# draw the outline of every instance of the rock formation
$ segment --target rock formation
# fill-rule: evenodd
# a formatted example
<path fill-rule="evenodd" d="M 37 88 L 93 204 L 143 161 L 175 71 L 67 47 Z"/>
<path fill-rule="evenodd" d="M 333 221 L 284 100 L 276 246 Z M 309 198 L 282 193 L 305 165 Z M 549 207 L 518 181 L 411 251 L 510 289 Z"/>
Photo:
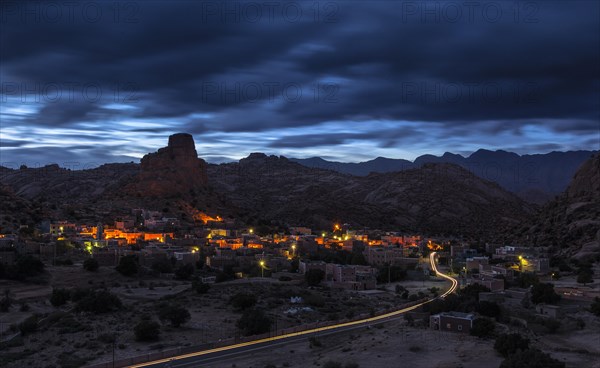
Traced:
<path fill-rule="evenodd" d="M 168 147 L 161 148 L 156 152 L 145 155 L 141 161 L 141 170 L 135 187 L 142 196 L 155 196 L 168 197 L 188 194 L 207 185 L 206 162 L 198 157 L 193 138 L 190 134 L 180 133 L 169 136 Z"/>

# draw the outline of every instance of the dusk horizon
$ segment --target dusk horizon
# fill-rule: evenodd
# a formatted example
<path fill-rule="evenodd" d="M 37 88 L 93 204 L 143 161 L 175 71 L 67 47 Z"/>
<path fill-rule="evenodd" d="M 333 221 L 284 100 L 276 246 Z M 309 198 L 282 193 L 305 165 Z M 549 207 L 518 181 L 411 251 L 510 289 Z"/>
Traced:
<path fill-rule="evenodd" d="M 107 0 L 76 1 L 0 0 L 0 368 L 471 368 L 600 368 L 600 1 L 313 0 Z"/>

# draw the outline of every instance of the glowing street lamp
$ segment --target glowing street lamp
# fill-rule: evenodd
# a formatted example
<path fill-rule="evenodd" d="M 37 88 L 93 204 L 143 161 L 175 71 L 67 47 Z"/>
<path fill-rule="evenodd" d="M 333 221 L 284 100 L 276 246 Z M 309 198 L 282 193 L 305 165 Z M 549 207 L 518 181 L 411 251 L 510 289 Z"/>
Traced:
<path fill-rule="evenodd" d="M 293 256 L 295 256 L 295 252 L 296 246 L 294 243 L 292 246 Z"/>
<path fill-rule="evenodd" d="M 265 264 L 264 260 L 261 260 L 259 263 L 259 264 L 261 268 L 261 278 L 264 278 L 264 268 Z"/>
<path fill-rule="evenodd" d="M 253 234 L 254 230 L 253 229 L 249 229 L 249 233 L 252 234 Z"/>

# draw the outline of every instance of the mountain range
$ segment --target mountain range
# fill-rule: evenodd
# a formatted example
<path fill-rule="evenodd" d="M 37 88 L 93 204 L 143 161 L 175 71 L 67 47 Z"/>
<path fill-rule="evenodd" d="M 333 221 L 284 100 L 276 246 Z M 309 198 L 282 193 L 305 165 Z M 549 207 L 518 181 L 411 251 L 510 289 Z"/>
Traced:
<path fill-rule="evenodd" d="M 420 156 L 413 161 L 380 157 L 372 160 L 358 163 L 348 163 L 329 161 L 316 157 L 305 159 L 289 159 L 305 166 L 316 168 L 327 169 L 358 176 L 365 176 L 372 172 L 381 173 L 393 172 L 419 168 L 428 163 L 449 163 L 459 165 L 481 178 L 495 182 L 529 202 L 540 204 L 544 203 L 565 190 L 573 176 L 582 163 L 591 157 L 596 151 L 582 151 L 552 152 L 544 154 L 519 155 L 515 153 L 501 150 L 493 151 L 481 149 L 467 157 L 457 154 L 445 153 L 441 156 L 427 155 Z"/>
<path fill-rule="evenodd" d="M 21 225 L 33 225 L 42 219 L 65 219 L 82 222 L 112 222 L 115 218 L 129 214 L 133 208 L 155 209 L 179 218 L 185 226 L 193 226 L 198 211 L 237 220 L 241 224 L 271 224 L 276 227 L 302 225 L 318 230 L 330 228 L 334 222 L 348 223 L 355 228 L 365 227 L 430 234 L 444 234 L 483 241 L 557 247 L 566 254 L 584 257 L 600 253 L 600 159 L 600 155 L 595 155 L 583 163 L 565 190 L 543 206 L 528 203 L 496 182 L 482 178 L 457 163 L 419 161 L 417 166 L 399 171 L 358 176 L 327 169 L 309 167 L 284 157 L 254 153 L 238 162 L 215 165 L 198 158 L 193 139 L 188 133 L 171 136 L 167 146 L 145 156 L 139 164 L 108 164 L 89 170 L 70 170 L 51 165 L 41 168 L 0 169 L 0 197 L 5 204 L 0 209 L 0 232 L 17 231 Z M 498 152 L 482 151 L 468 158 L 497 157 Z M 500 153 L 502 157 L 516 158 L 513 154 Z M 552 153 L 564 158 L 555 162 L 571 162 L 557 153 Z M 508 161 L 495 160 L 500 166 Z"/>

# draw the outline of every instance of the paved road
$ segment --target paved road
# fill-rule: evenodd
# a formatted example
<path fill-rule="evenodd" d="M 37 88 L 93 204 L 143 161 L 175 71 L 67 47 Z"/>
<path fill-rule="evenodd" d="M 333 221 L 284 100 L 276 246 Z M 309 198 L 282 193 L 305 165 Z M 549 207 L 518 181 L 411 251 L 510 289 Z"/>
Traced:
<path fill-rule="evenodd" d="M 375 324 L 381 323 L 397 319 L 402 318 L 404 313 L 416 309 L 425 304 L 429 303 L 434 299 L 431 299 L 422 303 L 406 308 L 389 313 L 365 319 L 318 328 L 242 343 L 206 350 L 174 357 L 130 366 L 130 368 L 152 367 L 153 368 L 188 368 L 199 367 L 203 364 L 214 362 L 227 358 L 244 355 L 250 352 L 267 349 L 305 339 L 309 337 L 318 335 L 322 336 L 330 334 L 344 332 L 362 328 Z M 444 293 L 437 298 L 442 298 L 454 292 L 458 286 L 457 280 L 439 271 L 435 263 L 436 253 L 434 252 L 430 254 L 431 269 L 435 271 L 437 276 L 444 278 L 451 282 L 451 287 Z"/>

